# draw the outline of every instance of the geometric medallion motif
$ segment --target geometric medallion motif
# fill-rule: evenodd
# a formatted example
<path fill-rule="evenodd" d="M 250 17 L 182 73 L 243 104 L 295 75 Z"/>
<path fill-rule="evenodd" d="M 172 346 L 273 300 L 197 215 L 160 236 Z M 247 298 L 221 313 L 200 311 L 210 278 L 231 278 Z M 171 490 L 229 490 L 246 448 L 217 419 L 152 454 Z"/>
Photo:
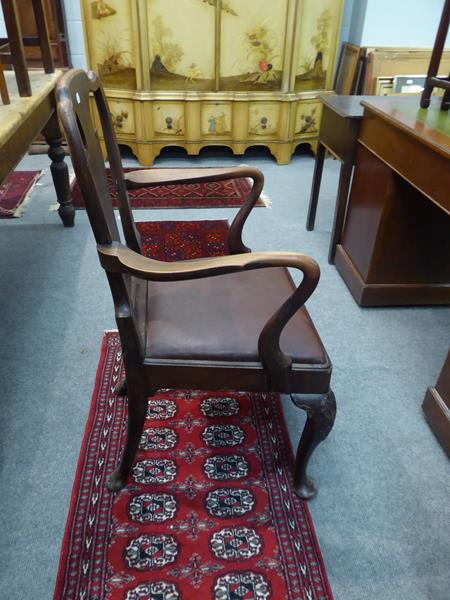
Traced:
<path fill-rule="evenodd" d="M 205 428 L 202 434 L 202 438 L 207 446 L 218 447 L 224 447 L 235 446 L 243 443 L 245 438 L 245 434 L 242 428 L 236 425 L 228 424 L 222 425 L 214 425 Z"/>
<path fill-rule="evenodd" d="M 218 480 L 236 480 L 247 476 L 249 471 L 249 466 L 247 461 L 243 456 L 235 454 L 219 454 L 207 458 L 204 464 L 204 472 L 208 478 Z"/>
<path fill-rule="evenodd" d="M 143 431 L 140 442 L 140 447 L 145 450 L 166 450 L 174 447 L 178 440 L 178 435 L 174 429 L 163 427 L 156 428 L 148 428 Z"/>
<path fill-rule="evenodd" d="M 125 600 L 179 600 L 181 597 L 175 584 L 164 581 L 158 581 L 154 582 L 141 584 L 127 593 Z"/>
<path fill-rule="evenodd" d="M 140 460 L 133 466 L 132 475 L 136 482 L 141 483 L 166 483 L 174 480 L 177 473 L 177 468 L 175 462 L 170 459 L 156 458 Z"/>
<path fill-rule="evenodd" d="M 229 518 L 233 518 L 241 516 L 252 510 L 255 505 L 255 497 L 249 490 L 236 488 L 219 488 L 208 493 L 206 497 L 205 505 L 208 512 L 214 517 Z"/>
<path fill-rule="evenodd" d="M 213 397 L 202 400 L 200 407 L 201 412 L 206 416 L 210 417 L 233 416 L 239 413 L 239 402 L 235 398 L 229 397 Z"/>
<path fill-rule="evenodd" d="M 147 418 L 150 419 L 163 420 L 171 418 L 176 415 L 177 409 L 176 405 L 173 400 L 163 399 L 151 399 L 148 401 Z"/>
<path fill-rule="evenodd" d="M 223 529 L 214 533 L 210 541 L 211 549 L 217 557 L 226 560 L 244 560 L 249 559 L 261 553 L 262 543 L 261 538 L 255 530 L 242 526 L 236 526 Z"/>
<path fill-rule="evenodd" d="M 266 579 L 261 574 L 249 571 L 245 572 L 240 572 L 228 573 L 223 576 L 217 578 L 214 590 L 214 600 L 267 600 L 270 596 L 270 587 Z"/>
<path fill-rule="evenodd" d="M 130 568 L 134 568 L 139 570 L 161 568 L 170 563 L 175 561 L 179 552 L 179 547 L 176 539 L 172 536 L 161 534 L 153 534 L 151 535 L 143 535 L 137 538 L 131 540 L 125 551 L 125 558 Z"/>
<path fill-rule="evenodd" d="M 162 493 L 155 493 L 151 494 L 144 494 L 133 497 L 129 505 L 129 514 L 132 520 L 143 523 L 147 522 L 154 523 L 159 523 L 174 517 L 177 509 L 177 503 L 175 498 L 172 494 Z"/>

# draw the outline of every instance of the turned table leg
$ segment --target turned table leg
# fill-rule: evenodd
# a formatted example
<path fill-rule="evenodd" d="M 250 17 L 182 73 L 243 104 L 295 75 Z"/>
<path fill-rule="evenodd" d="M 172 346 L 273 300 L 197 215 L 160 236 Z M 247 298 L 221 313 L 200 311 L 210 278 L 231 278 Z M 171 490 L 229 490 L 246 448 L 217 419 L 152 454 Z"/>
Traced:
<path fill-rule="evenodd" d="M 42 131 L 49 146 L 48 155 L 51 160 L 51 172 L 59 206 L 58 213 L 65 227 L 71 227 L 74 225 L 75 211 L 71 198 L 69 178 L 67 165 L 64 160 L 65 156 L 65 152 L 62 146 L 63 137 L 58 122 L 56 110 Z"/>

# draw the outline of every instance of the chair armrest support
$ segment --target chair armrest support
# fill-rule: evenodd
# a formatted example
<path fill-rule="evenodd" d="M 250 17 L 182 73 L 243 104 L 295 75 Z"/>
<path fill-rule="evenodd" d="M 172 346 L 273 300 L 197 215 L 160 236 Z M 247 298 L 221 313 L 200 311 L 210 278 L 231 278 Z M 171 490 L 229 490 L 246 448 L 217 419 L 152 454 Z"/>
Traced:
<path fill-rule="evenodd" d="M 136 189 L 163 185 L 180 184 L 200 183 L 241 178 L 248 178 L 253 180 L 252 189 L 233 220 L 228 235 L 228 245 L 231 254 L 236 254 L 250 252 L 249 248 L 244 245 L 242 239 L 242 231 L 246 220 L 261 194 L 264 186 L 264 176 L 258 169 L 250 167 L 234 167 L 230 168 L 209 168 L 167 169 L 163 168 L 145 169 L 129 172 L 124 175 L 127 189 Z"/>
<path fill-rule="evenodd" d="M 277 267 L 295 268 L 303 272 L 303 278 L 299 286 L 266 323 L 259 336 L 258 347 L 261 360 L 267 371 L 286 372 L 290 370 L 293 360 L 283 353 L 279 344 L 282 331 L 289 320 L 304 304 L 317 286 L 320 276 L 320 269 L 317 263 L 310 257 L 302 254 L 289 252 L 258 252 L 174 262 L 162 262 L 147 258 L 119 243 L 115 242 L 108 245 L 97 245 L 101 265 L 109 274 L 114 273 L 129 274 L 144 280 L 157 281 L 181 281 L 209 277 L 255 269 Z"/>

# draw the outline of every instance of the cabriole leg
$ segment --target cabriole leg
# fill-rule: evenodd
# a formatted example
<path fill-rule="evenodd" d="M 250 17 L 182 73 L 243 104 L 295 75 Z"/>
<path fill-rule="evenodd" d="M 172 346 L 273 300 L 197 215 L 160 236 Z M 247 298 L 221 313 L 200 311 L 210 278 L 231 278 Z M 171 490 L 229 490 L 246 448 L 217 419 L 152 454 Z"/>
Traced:
<path fill-rule="evenodd" d="M 127 384 L 126 379 L 124 376 L 118 383 L 114 389 L 114 393 L 119 396 L 126 396 L 127 394 Z"/>
<path fill-rule="evenodd" d="M 149 395 L 153 395 L 153 391 L 144 390 L 141 385 L 132 385 L 130 382 L 127 386 L 128 390 L 128 422 L 126 442 L 122 457 L 119 465 L 109 478 L 107 485 L 108 489 L 113 492 L 118 491 L 126 485 L 139 445 L 147 412 L 148 401 L 147 400 Z"/>
<path fill-rule="evenodd" d="M 291 398 L 294 404 L 307 412 L 307 419 L 298 447 L 296 456 L 294 478 L 294 485 L 296 494 L 301 498 L 305 500 L 309 500 L 317 494 L 317 488 L 314 482 L 307 474 L 307 467 L 311 456 L 314 450 L 329 434 L 334 424 L 336 412 L 336 403 L 334 394 L 331 390 L 325 395 L 318 396 L 308 395 L 292 394 Z"/>

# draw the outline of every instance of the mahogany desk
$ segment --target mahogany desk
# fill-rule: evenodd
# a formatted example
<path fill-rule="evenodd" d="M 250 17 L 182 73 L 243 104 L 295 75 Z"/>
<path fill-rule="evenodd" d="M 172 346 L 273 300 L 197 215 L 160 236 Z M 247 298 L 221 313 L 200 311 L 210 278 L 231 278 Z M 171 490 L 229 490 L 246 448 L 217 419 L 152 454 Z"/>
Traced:
<path fill-rule="evenodd" d="M 435 387 L 428 388 L 422 406 L 427 420 L 431 428 L 442 446 L 450 458 L 450 350 Z"/>
<path fill-rule="evenodd" d="M 355 167 L 341 242 L 337 247 L 335 265 L 360 306 L 450 304 L 450 113 L 439 110 L 439 101 L 434 99 L 429 109 L 420 109 L 417 97 L 373 97 L 362 102 L 365 109 L 358 140 Z"/>
<path fill-rule="evenodd" d="M 51 74 L 46 74 L 40 71 L 29 71 L 31 86 L 33 94 L 29 97 L 20 97 L 17 90 L 17 86 L 13 72 L 8 70 L 4 72 L 10 94 L 11 103 L 6 105 L 0 105 L 0 185 L 28 150 L 29 146 L 38 134 L 42 132 L 49 146 L 48 154 L 52 162 L 50 166 L 56 193 L 59 205 L 58 212 L 65 226 L 73 226 L 75 213 L 71 200 L 67 165 L 64 161 L 65 152 L 62 146 L 62 136 L 59 126 L 56 111 L 55 86 L 63 71 L 57 71 Z"/>

